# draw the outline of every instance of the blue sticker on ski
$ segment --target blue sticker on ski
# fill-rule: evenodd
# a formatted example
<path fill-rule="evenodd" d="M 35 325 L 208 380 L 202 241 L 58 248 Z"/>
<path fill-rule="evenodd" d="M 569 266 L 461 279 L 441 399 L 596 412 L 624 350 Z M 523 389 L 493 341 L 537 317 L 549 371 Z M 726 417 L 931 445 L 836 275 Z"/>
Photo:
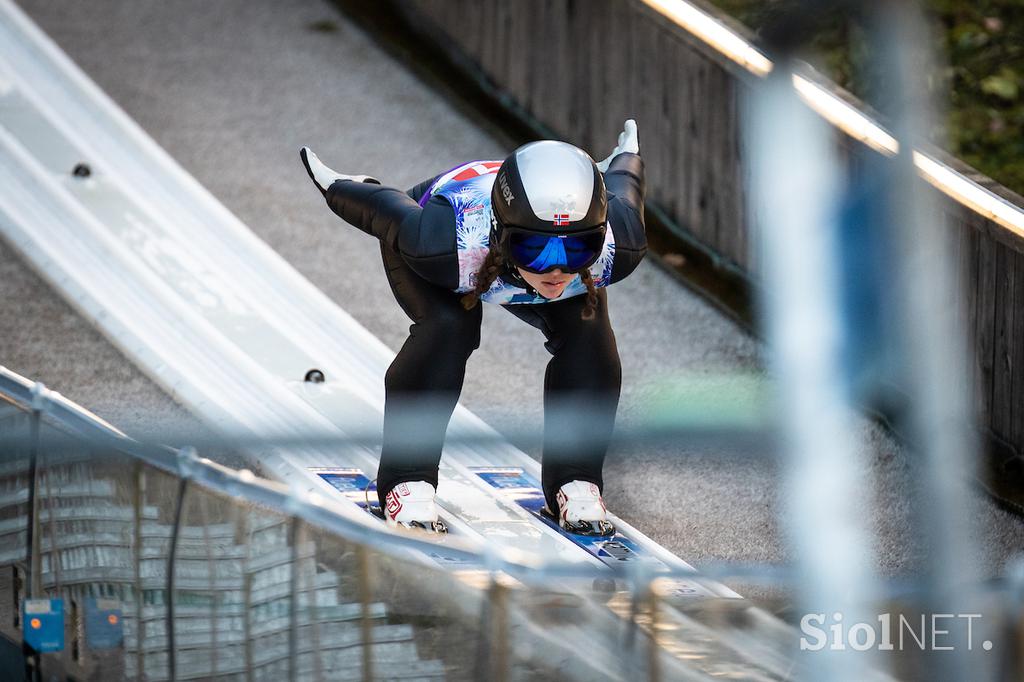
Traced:
<path fill-rule="evenodd" d="M 352 501 L 365 503 L 367 494 L 372 498 L 376 496 L 376 486 L 358 469 L 345 469 L 313 470 L 324 480 Z"/>
<path fill-rule="evenodd" d="M 472 469 L 481 479 L 526 510 L 549 527 L 553 529 L 608 565 L 621 565 L 620 562 L 639 561 L 652 561 L 665 566 L 662 562 L 619 531 L 612 536 L 589 536 L 576 534 L 566 531 L 554 520 L 542 512 L 546 502 L 539 483 L 522 469 L 517 467 L 473 467 Z"/>

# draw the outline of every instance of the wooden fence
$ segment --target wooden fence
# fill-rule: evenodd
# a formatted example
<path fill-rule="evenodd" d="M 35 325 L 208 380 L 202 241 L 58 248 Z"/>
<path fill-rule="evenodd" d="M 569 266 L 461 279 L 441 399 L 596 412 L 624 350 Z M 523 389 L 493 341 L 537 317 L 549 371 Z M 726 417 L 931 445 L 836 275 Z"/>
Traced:
<path fill-rule="evenodd" d="M 437 43 L 458 54 L 458 61 L 471 64 L 508 106 L 525 114 L 562 137 L 600 156 L 610 148 L 625 118 L 637 118 L 647 171 L 649 203 L 663 210 L 681 232 L 704 246 L 726 265 L 749 275 L 753 269 L 745 209 L 745 166 L 740 142 L 739 105 L 744 90 L 756 77 L 666 17 L 637 0 L 409 0 L 403 10 Z M 936 191 L 945 227 L 954 232 L 967 327 L 975 350 L 980 422 L 998 456 L 1024 452 L 1024 239 Z M 1020 207 L 1024 200 L 954 160 L 944 157 L 944 162 Z M 735 27 L 729 18 L 718 16 L 723 23 Z"/>

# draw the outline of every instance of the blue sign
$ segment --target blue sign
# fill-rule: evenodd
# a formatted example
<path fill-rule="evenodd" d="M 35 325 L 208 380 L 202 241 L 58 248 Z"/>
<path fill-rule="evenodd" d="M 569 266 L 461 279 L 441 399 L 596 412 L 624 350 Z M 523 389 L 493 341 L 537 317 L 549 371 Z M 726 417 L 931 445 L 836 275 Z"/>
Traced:
<path fill-rule="evenodd" d="M 22 604 L 24 631 L 23 637 L 25 643 L 35 651 L 41 653 L 56 652 L 65 649 L 63 599 L 25 599 Z"/>
<path fill-rule="evenodd" d="M 375 498 L 376 485 L 370 485 L 371 481 L 358 469 L 336 469 L 334 470 L 320 470 L 316 473 L 324 480 L 340 492 L 353 499 L 361 499 L 368 493 Z"/>
<path fill-rule="evenodd" d="M 123 639 L 122 611 L 120 601 L 108 599 L 88 598 L 85 601 L 84 618 L 86 646 L 92 650 L 97 650 L 118 648 L 122 645 Z"/>
<path fill-rule="evenodd" d="M 478 475 L 493 487 L 500 489 L 533 489 L 534 495 L 540 495 L 542 503 L 544 498 L 540 493 L 538 484 L 529 477 L 521 468 L 497 468 L 481 469 L 477 471 Z"/>

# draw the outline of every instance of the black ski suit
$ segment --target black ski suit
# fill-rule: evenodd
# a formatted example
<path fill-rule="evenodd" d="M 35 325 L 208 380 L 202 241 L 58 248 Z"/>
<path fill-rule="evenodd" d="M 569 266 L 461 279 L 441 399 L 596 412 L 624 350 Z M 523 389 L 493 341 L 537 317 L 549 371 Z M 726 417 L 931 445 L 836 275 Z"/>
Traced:
<path fill-rule="evenodd" d="M 395 298 L 412 321 L 409 336 L 385 375 L 386 396 L 382 452 L 377 477 L 379 499 L 401 482 L 423 480 L 437 486 L 438 469 L 446 428 L 461 391 L 468 357 L 479 346 L 482 304 L 466 311 L 457 292 L 459 271 L 454 208 L 444 197 L 432 196 L 422 207 L 418 202 L 438 178 L 434 177 L 405 192 L 382 185 L 345 180 L 334 182 L 325 193 L 327 203 L 339 217 L 380 240 L 384 267 Z M 581 319 L 587 296 L 576 296 L 550 303 L 501 305 L 543 333 L 546 339 L 545 347 L 552 355 L 544 375 L 545 435 L 542 484 L 550 509 L 560 486 L 572 480 L 590 481 L 603 489 L 602 466 L 614 421 L 621 381 L 620 361 L 608 315 L 606 291 L 600 287 L 595 318 Z M 608 198 L 608 215 L 616 245 L 611 282 L 623 279 L 633 271 L 647 251 L 642 210 L 645 190 L 643 164 L 638 154 L 625 153 L 615 157 L 604 177 Z M 551 408 L 564 403 L 586 407 L 584 418 L 589 447 L 576 447 L 556 437 L 567 429 L 580 428 L 571 412 Z M 403 447 L 400 435 L 414 429 L 417 446 Z M 501 277 L 529 288 L 509 265 Z"/>

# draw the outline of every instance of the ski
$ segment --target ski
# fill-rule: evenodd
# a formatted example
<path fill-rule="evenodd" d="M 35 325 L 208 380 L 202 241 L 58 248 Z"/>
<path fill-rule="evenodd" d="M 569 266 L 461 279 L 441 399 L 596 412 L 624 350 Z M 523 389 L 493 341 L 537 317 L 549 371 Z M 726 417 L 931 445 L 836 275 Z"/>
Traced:
<path fill-rule="evenodd" d="M 558 533 L 611 568 L 634 562 L 643 562 L 654 571 L 669 571 L 670 567 L 641 545 L 634 541 L 618 528 L 613 536 L 590 536 L 571 533 L 561 528 L 557 521 L 542 511 L 546 503 L 539 483 L 520 467 L 470 467 L 471 471 L 495 490 L 496 494 L 516 504 L 528 512 L 537 520 Z M 700 596 L 714 596 L 713 592 L 696 582 L 683 579 L 674 579 L 665 585 L 666 595 L 671 598 L 690 598 Z"/>
<path fill-rule="evenodd" d="M 623 562 L 643 561 L 655 563 L 659 567 L 668 570 L 668 566 L 622 533 L 618 531 L 612 536 L 591 536 L 575 534 L 565 530 L 552 518 L 542 511 L 545 506 L 545 499 L 539 484 L 520 467 L 471 467 L 472 471 L 506 498 L 512 500 L 536 518 L 606 564 L 617 565 Z"/>

